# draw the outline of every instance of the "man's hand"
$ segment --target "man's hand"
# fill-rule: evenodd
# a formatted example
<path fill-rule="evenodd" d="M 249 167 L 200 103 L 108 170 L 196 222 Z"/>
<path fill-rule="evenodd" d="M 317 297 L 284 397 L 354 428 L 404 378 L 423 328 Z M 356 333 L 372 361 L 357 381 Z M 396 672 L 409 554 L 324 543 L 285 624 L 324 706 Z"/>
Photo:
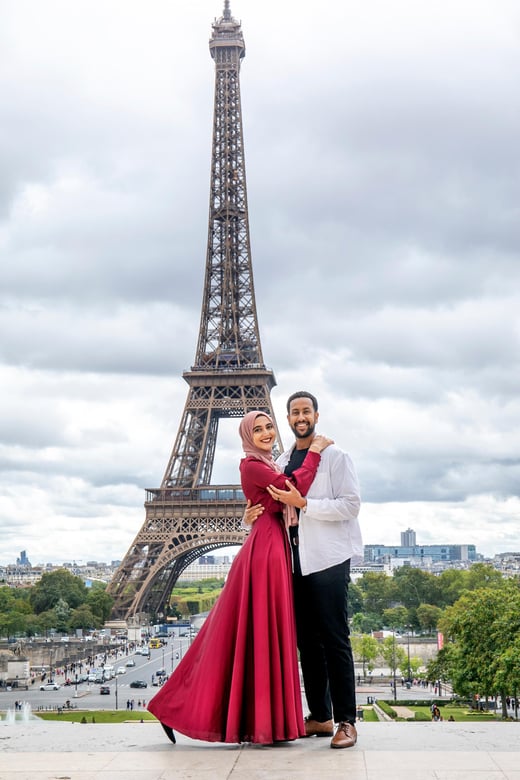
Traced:
<path fill-rule="evenodd" d="M 244 513 L 242 521 L 245 525 L 251 526 L 256 520 L 263 512 L 264 508 L 261 504 L 251 505 L 251 500 L 248 500 Z"/>
<path fill-rule="evenodd" d="M 272 485 L 268 485 L 267 489 L 271 497 L 286 504 L 302 509 L 306 507 L 307 501 L 293 484 L 288 480 L 286 480 L 287 490 L 282 490 L 277 488 Z"/>

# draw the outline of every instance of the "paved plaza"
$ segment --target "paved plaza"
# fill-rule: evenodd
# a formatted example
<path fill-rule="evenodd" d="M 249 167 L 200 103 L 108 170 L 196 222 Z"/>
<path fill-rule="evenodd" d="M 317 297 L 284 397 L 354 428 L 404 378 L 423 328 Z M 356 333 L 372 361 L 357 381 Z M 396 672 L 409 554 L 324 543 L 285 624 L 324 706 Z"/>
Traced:
<path fill-rule="evenodd" d="M 155 722 L 136 722 L 114 725 L 33 721 L 11 725 L 0 723 L 0 780 L 290 780 L 436 780 L 520 780 L 520 723 L 406 723 L 402 722 L 360 723 L 358 746 L 345 750 L 331 750 L 328 739 L 310 738 L 274 746 L 232 745 L 200 743 L 179 735 L 176 747 L 168 742 L 159 724 Z"/>

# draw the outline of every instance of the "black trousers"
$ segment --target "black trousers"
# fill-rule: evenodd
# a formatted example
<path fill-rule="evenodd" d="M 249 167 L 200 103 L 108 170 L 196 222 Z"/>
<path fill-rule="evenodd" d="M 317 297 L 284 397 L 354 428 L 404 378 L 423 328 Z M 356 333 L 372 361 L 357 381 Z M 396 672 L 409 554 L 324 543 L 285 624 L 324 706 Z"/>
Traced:
<path fill-rule="evenodd" d="M 292 547 L 295 559 L 294 590 L 298 646 L 306 697 L 311 719 L 323 722 L 332 718 L 337 722 L 343 721 L 356 723 L 355 672 L 348 625 L 347 604 L 348 584 L 350 580 L 350 560 L 322 571 L 303 576 L 300 572 L 297 548 Z"/>

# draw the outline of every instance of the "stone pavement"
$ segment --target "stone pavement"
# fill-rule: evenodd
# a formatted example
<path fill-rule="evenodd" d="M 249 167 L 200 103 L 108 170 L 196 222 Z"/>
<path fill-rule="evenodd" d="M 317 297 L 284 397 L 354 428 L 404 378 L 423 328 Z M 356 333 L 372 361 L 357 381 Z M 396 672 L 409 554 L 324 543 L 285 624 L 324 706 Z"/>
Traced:
<path fill-rule="evenodd" d="M 310 738 L 274 746 L 228 745 L 196 742 L 180 735 L 176 747 L 168 742 L 159 724 L 154 722 L 135 722 L 118 725 L 66 723 L 32 721 L 0 726 L 0 780 L 290 780 L 480 780 L 520 780 L 520 723 L 430 723 L 358 723 L 359 742 L 355 749 L 331 750 L 327 738 Z"/>

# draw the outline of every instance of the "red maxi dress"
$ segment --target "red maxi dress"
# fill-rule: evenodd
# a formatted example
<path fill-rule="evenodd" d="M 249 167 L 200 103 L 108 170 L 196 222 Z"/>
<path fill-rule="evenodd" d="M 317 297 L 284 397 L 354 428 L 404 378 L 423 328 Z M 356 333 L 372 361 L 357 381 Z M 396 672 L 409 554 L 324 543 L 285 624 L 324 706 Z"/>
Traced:
<path fill-rule="evenodd" d="M 280 503 L 271 498 L 265 489 L 269 483 L 286 490 L 286 477 L 259 460 L 246 456 L 240 466 L 243 491 L 252 504 L 261 503 L 264 509 L 234 560 L 222 592 L 190 647 L 168 680 L 149 703 L 148 708 L 162 723 L 192 738 L 213 742 L 270 744 L 277 741 L 293 740 L 305 735 L 296 644 L 290 549 Z M 321 456 L 309 451 L 301 467 L 293 473 L 291 480 L 305 496 L 314 478 Z"/>

